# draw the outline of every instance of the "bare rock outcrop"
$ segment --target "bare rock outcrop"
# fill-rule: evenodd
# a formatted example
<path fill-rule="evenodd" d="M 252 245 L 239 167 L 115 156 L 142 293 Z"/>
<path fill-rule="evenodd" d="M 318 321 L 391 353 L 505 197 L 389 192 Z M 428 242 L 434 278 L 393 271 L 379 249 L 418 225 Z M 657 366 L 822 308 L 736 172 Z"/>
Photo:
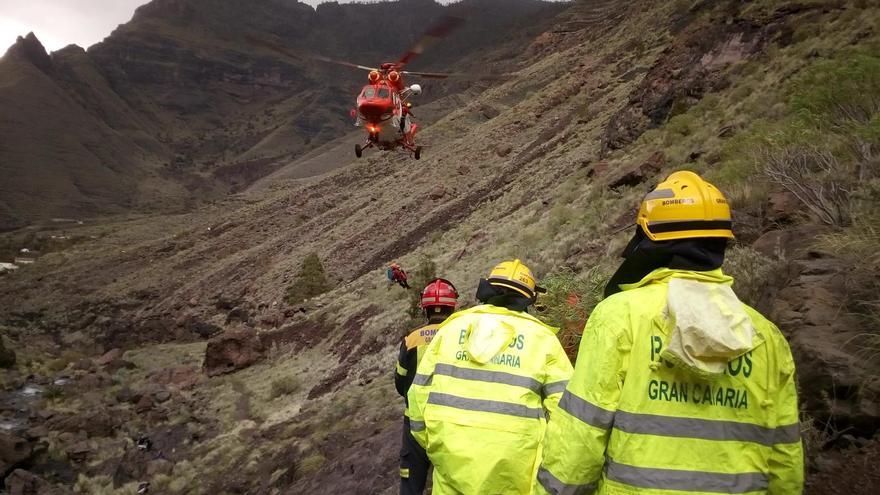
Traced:
<path fill-rule="evenodd" d="M 739 18 L 733 22 L 721 25 L 711 22 L 697 21 L 686 27 L 646 73 L 643 79 L 630 95 L 628 103 L 613 116 L 607 125 L 602 141 L 602 152 L 604 156 L 612 151 L 623 148 L 633 142 L 648 129 L 659 126 L 672 116 L 682 113 L 695 104 L 706 94 L 726 87 L 729 83 L 726 69 L 739 62 L 755 55 L 772 39 L 778 26 L 769 20 L 765 25 Z"/>
<path fill-rule="evenodd" d="M 4 432 L 0 432 L 0 476 L 4 476 L 31 457 L 33 451 L 31 445 L 25 440 L 17 436 Z"/>
<path fill-rule="evenodd" d="M 790 263 L 790 283 L 777 294 L 770 317 L 788 337 L 797 364 L 800 393 L 805 411 L 817 421 L 860 436 L 871 437 L 880 427 L 880 384 L 876 383 L 877 370 L 872 370 L 870 360 L 865 359 L 862 324 L 847 309 L 845 282 L 845 264 L 820 253 L 810 253 L 803 259 L 798 259 Z"/>
<path fill-rule="evenodd" d="M 254 332 L 245 330 L 230 330 L 208 342 L 203 367 L 208 376 L 213 376 L 233 372 L 247 367 L 263 359 L 264 355 L 264 346 L 258 337 Z"/>

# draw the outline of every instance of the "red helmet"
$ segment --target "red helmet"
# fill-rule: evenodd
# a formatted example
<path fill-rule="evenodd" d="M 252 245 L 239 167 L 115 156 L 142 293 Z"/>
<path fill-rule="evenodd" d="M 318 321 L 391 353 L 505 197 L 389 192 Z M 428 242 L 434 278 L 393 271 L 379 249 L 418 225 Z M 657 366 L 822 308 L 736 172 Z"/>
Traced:
<path fill-rule="evenodd" d="M 421 297 L 421 302 L 420 307 L 423 309 L 436 306 L 445 306 L 455 308 L 457 303 L 458 293 L 453 284 L 447 280 L 439 278 L 428 284 L 422 292 Z"/>

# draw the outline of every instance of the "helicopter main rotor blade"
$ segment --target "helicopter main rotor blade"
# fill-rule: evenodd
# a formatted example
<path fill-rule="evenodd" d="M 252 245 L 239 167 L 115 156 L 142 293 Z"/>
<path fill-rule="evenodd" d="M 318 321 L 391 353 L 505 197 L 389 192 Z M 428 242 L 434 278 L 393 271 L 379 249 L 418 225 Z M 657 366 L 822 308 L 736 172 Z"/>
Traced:
<path fill-rule="evenodd" d="M 450 16 L 445 16 L 426 30 L 422 37 L 405 52 L 397 63 L 397 67 L 401 68 L 410 62 L 424 51 L 427 47 L 452 33 L 455 30 L 464 23 L 465 19 L 460 17 Z"/>
<path fill-rule="evenodd" d="M 333 59 L 318 55 L 311 56 L 316 60 L 335 64 L 353 68 L 362 70 L 371 71 L 378 71 L 379 69 L 375 68 L 352 63 Z"/>
<path fill-rule="evenodd" d="M 284 46 L 280 43 L 254 37 L 250 36 L 246 36 L 246 41 L 252 45 L 262 47 L 283 55 L 289 58 L 302 61 L 316 60 L 331 63 L 362 70 L 372 71 L 378 69 L 348 62 L 333 59 L 313 54 L 307 54 L 299 53 Z"/>
<path fill-rule="evenodd" d="M 440 79 L 467 79 L 488 80 L 509 78 L 513 75 L 506 73 L 502 74 L 478 74 L 456 73 L 442 73 L 430 72 L 408 71 L 401 71 L 402 74 L 407 75 L 427 78 Z"/>

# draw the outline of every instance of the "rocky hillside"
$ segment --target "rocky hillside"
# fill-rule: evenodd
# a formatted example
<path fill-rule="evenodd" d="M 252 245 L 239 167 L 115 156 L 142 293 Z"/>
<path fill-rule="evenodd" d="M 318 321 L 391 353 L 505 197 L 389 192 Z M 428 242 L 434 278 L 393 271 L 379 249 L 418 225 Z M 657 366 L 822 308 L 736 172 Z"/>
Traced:
<path fill-rule="evenodd" d="M 440 70 L 503 69 L 563 7 L 536 0 L 470 0 L 445 7 L 431 0 L 414 0 L 363 5 L 323 4 L 316 9 L 295 1 L 155 0 L 138 9 L 133 19 L 87 51 L 73 45 L 49 55 L 33 35 L 21 38 L 0 61 L 0 104 L 8 117 L 0 121 L 0 175 L 0 231 L 55 217 L 88 217 L 129 212 L 186 211 L 200 200 L 215 199 L 247 185 L 315 147 L 352 129 L 348 111 L 365 77 L 362 73 L 316 61 L 313 56 L 324 55 L 371 65 L 396 60 L 433 22 L 447 14 L 468 20 L 456 36 L 430 49 L 412 68 Z M 469 87 L 472 83 L 426 85 L 425 102 Z M 297 58 L 289 58 L 247 41 L 257 39 L 287 47 Z"/>
<path fill-rule="evenodd" d="M 33 483 L 86 493 L 132 493 L 145 481 L 158 493 L 394 493 L 402 404 L 390 382 L 398 339 L 411 326 L 409 294 L 385 287 L 383 266 L 395 259 L 415 273 L 436 271 L 472 295 L 478 279 L 501 258 L 517 255 L 528 262 L 551 289 L 544 318 L 571 331 L 585 319 L 630 233 L 636 206 L 649 185 L 675 169 L 698 170 L 726 192 L 734 208 L 737 238 L 724 265 L 740 297 L 764 311 L 789 337 L 798 365 L 811 494 L 869 494 L 880 482 L 873 467 L 880 460 L 878 392 L 880 327 L 877 244 L 880 99 L 880 10 L 870 2 L 626 2 L 609 0 L 574 3 L 528 44 L 515 77 L 469 94 L 444 96 L 456 106 L 425 129 L 426 154 L 419 163 L 396 155 L 373 154 L 321 176 L 298 179 L 296 162 L 234 196 L 184 214 L 147 216 L 3 236 L 14 247 L 42 239 L 51 249 L 34 263 L 0 279 L 0 316 L 6 348 L 16 354 L 6 381 L 4 420 L 12 433 L 2 435 L 4 471 L 20 467 L 6 483 Z M 325 288 L 303 264 L 316 253 L 327 279 Z M 334 160 L 335 147 L 330 146 L 303 160 Z M 151 439 L 149 449 L 136 446 L 141 436 Z"/>

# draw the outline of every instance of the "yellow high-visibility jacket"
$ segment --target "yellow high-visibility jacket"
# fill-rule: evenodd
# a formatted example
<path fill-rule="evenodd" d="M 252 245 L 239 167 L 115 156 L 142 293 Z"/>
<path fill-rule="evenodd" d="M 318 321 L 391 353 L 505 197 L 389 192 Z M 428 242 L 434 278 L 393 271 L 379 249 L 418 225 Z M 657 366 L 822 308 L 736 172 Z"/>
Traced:
<path fill-rule="evenodd" d="M 750 307 L 738 301 L 730 289 L 732 280 L 719 270 L 705 272 L 659 269 L 600 303 L 590 316 L 581 342 L 576 369 L 559 404 L 560 412 L 551 418 L 534 493 L 568 494 L 651 495 L 750 494 L 797 495 L 803 491 L 803 455 L 799 426 L 794 364 L 787 342 L 775 326 Z"/>
<path fill-rule="evenodd" d="M 546 416 L 556 414 L 558 401 L 572 372 L 572 367 L 553 329 L 529 314 L 490 305 L 482 305 L 454 314 L 442 324 L 425 351 L 408 394 L 411 429 L 414 437 L 425 449 L 434 466 L 433 491 L 434 495 L 455 494 L 474 495 L 529 494 L 540 460 L 540 448 L 546 427 Z"/>

